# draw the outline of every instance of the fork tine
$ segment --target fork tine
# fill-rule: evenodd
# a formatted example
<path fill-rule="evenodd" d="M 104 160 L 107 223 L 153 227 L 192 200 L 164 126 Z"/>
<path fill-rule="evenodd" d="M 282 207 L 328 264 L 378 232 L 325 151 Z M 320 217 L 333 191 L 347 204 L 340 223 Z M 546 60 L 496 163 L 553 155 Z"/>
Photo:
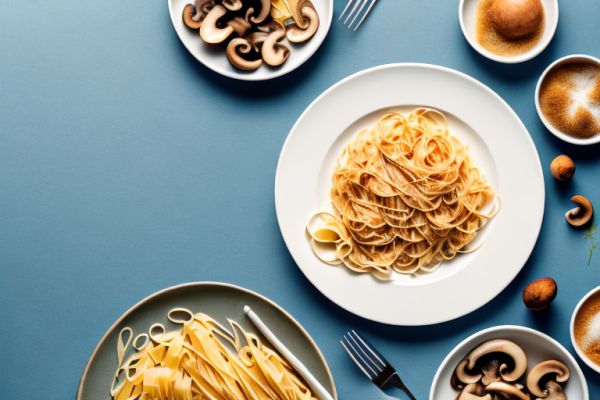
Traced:
<path fill-rule="evenodd" d="M 384 367 L 389 364 L 385 358 L 365 339 L 364 339 L 353 330 L 352 331 L 352 332 L 359 340 L 368 351 L 378 360 L 380 364 Z"/>
<path fill-rule="evenodd" d="M 360 26 L 371 10 L 373 6 L 377 0 L 372 0 L 372 1 L 367 10 L 358 24 L 354 29 L 355 32 Z"/>
<path fill-rule="evenodd" d="M 348 8 L 354 0 L 349 0 L 345 8 L 339 18 L 340 19 L 341 19 L 343 15 L 344 15 Z"/>
<path fill-rule="evenodd" d="M 382 367 L 386 366 L 384 365 L 383 364 L 381 368 L 376 362 L 373 361 L 373 360 L 369 355 L 364 349 L 364 346 L 361 346 L 361 345 L 352 335 L 353 332 L 356 336 L 356 332 L 352 331 L 352 334 L 350 331 L 348 334 L 354 342 L 355 343 L 357 348 L 359 348 L 361 352 L 362 352 L 366 359 L 368 359 L 371 363 L 371 364 L 379 371 L 375 373 L 378 374 L 382 371 Z M 358 338 L 360 342 L 360 337 L 358 337 Z M 369 350 L 368 348 L 367 346 L 367 350 Z M 373 368 L 371 368 L 374 372 Z"/>
<path fill-rule="evenodd" d="M 354 5 L 350 13 L 347 17 L 344 22 L 344 24 L 346 24 L 348 20 L 354 13 L 356 9 L 360 2 L 360 0 L 358 0 Z"/>
<path fill-rule="evenodd" d="M 360 14 L 366 4 L 368 0 L 363 0 L 362 4 L 359 9 L 357 13 L 354 16 L 354 17 L 348 27 L 349 28 L 351 28 L 352 24 L 354 23 L 356 19 Z"/>
<path fill-rule="evenodd" d="M 373 379 L 362 366 L 353 355 L 351 351 L 347 348 L 343 341 L 340 341 L 343 346 L 346 350 L 351 358 L 353 359 L 356 364 L 368 378 L 372 380 Z"/>
<path fill-rule="evenodd" d="M 360 364 L 365 371 L 367 370 L 372 373 L 367 374 L 369 375 L 371 380 L 373 380 L 377 377 L 378 373 L 370 366 L 352 344 L 344 334 L 344 338 L 352 350 L 354 355 L 353 359 L 357 362 L 360 360 Z"/>

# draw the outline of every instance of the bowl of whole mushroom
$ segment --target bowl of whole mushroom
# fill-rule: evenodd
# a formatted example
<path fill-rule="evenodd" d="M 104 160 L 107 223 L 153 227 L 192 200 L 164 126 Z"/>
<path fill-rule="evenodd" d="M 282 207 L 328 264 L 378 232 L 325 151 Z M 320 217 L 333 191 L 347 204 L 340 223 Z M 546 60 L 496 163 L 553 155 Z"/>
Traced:
<path fill-rule="evenodd" d="M 292 71 L 302 64 L 316 51 L 323 41 L 330 27 L 333 13 L 333 0 L 167 0 L 172 22 L 179 37 L 186 48 L 196 59 L 217 73 L 240 80 L 265 80 L 277 77 Z"/>
<path fill-rule="evenodd" d="M 469 337 L 454 348 L 441 364 L 434 379 L 430 393 L 430 400 L 534 400 L 538 399 L 551 400 L 590 400 L 586 380 L 579 366 L 570 353 L 559 343 L 545 334 L 526 327 L 514 326 L 498 326 L 481 331 Z"/>

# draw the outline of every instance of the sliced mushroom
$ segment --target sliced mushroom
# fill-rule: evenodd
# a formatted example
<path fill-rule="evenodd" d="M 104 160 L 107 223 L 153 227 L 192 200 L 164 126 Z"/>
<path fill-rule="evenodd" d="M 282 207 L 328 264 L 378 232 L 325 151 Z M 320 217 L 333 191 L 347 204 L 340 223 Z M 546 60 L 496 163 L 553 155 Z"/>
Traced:
<path fill-rule="evenodd" d="M 309 25 L 309 21 L 307 21 L 304 14 L 305 12 L 304 8 L 306 7 L 314 9 L 314 7 L 310 0 L 288 0 L 289 9 L 296 24 L 300 29 L 307 29 Z M 318 16 L 317 18 L 317 24 L 318 22 Z M 316 10 L 315 13 L 316 16 Z"/>
<path fill-rule="evenodd" d="M 254 13 L 254 8 L 251 7 L 247 9 L 245 16 L 245 20 L 249 22 L 250 22 L 250 18 Z"/>
<path fill-rule="evenodd" d="M 482 378 L 483 374 L 479 373 L 474 375 L 469 371 L 473 371 L 478 360 L 485 355 L 493 353 L 503 353 L 512 358 L 514 366 L 511 371 L 506 363 L 502 363 L 499 368 L 500 375 L 506 382 L 513 382 L 520 378 L 525 372 L 527 368 L 527 359 L 525 354 L 521 348 L 511 341 L 500 339 L 487 341 L 470 352 L 465 359 L 457 366 L 456 371 L 457 376 L 460 381 L 466 383 L 476 383 Z"/>
<path fill-rule="evenodd" d="M 566 213 L 566 218 L 569 223 L 574 226 L 581 226 L 589 222 L 593 215 L 593 207 L 591 203 L 585 197 L 577 195 L 570 199 L 574 202 L 580 206 L 571 210 Z"/>
<path fill-rule="evenodd" d="M 260 24 L 261 23 L 269 16 L 271 9 L 271 0 L 261 0 L 261 8 L 260 12 L 257 16 L 253 16 L 251 17 L 251 21 L 256 24 Z"/>
<path fill-rule="evenodd" d="M 544 392 L 540 387 L 541 379 L 550 374 L 556 374 L 556 376 L 548 382 L 553 381 L 562 383 L 567 381 L 570 376 L 570 372 L 567 366 L 560 362 L 555 360 L 551 361 L 542 362 L 532 369 L 527 378 L 527 388 L 534 396 L 542 398 L 548 397 L 548 391 Z"/>
<path fill-rule="evenodd" d="M 222 29 L 217 28 L 217 23 L 218 19 L 225 15 L 228 9 L 220 5 L 216 5 L 207 15 L 200 29 L 200 35 L 205 42 L 210 43 L 219 43 L 224 41 L 235 30 L 230 26 L 229 25 Z"/>
<path fill-rule="evenodd" d="M 474 384 L 470 384 L 465 387 L 457 397 L 456 400 L 493 400 L 490 394 L 484 394 L 484 387 L 477 383 Z"/>
<path fill-rule="evenodd" d="M 192 29 L 199 29 L 210 10 L 214 7 L 214 0 L 196 0 L 193 4 L 189 4 L 185 6 L 183 13 L 183 20 L 186 25 L 187 26 Z"/>
<path fill-rule="evenodd" d="M 258 26 L 257 29 L 262 32 L 269 33 L 271 33 L 275 31 L 283 29 L 279 23 L 272 21 L 264 25 Z"/>
<path fill-rule="evenodd" d="M 267 38 L 268 38 L 269 34 L 261 32 L 253 32 L 244 37 L 253 47 L 256 52 L 260 52 L 260 50 L 263 44 Z"/>
<path fill-rule="evenodd" d="M 242 7 L 242 1 L 240 0 L 223 0 L 222 3 L 222 5 L 226 8 L 231 11 L 236 11 L 241 9 Z"/>
<path fill-rule="evenodd" d="M 304 6 L 301 11 L 302 20 L 306 21 L 306 28 L 302 28 L 297 24 L 288 25 L 286 35 L 289 41 L 296 43 L 307 41 L 309 39 L 315 34 L 319 27 L 320 22 L 318 15 L 316 11 L 313 7 L 309 6 Z"/>
<path fill-rule="evenodd" d="M 227 22 L 227 25 L 232 27 L 233 29 L 239 37 L 243 37 L 247 35 L 251 28 L 251 24 L 245 20 L 245 19 L 238 16 Z"/>
<path fill-rule="evenodd" d="M 462 390 L 465 386 L 465 384 L 458 379 L 456 372 L 456 371 L 457 370 L 453 371 L 451 378 L 451 387 L 456 390 Z"/>
<path fill-rule="evenodd" d="M 493 382 L 499 381 L 502 379 L 500 375 L 500 361 L 496 359 L 492 359 L 483 365 L 482 370 L 483 375 L 482 380 L 482 385 L 488 385 Z"/>
<path fill-rule="evenodd" d="M 290 49 L 286 46 L 278 42 L 285 36 L 285 31 L 282 29 L 280 29 L 269 34 L 269 35 L 263 44 L 261 52 L 264 62 L 272 66 L 276 66 L 280 65 L 288 59 L 290 53 Z"/>
<path fill-rule="evenodd" d="M 253 70 L 259 68 L 262 64 L 263 60 L 259 59 L 250 61 L 244 58 L 241 54 L 249 54 L 252 49 L 251 45 L 246 39 L 242 38 L 233 38 L 229 43 L 227 49 L 227 55 L 231 63 L 235 66 L 241 69 L 248 70 Z"/>
<path fill-rule="evenodd" d="M 505 397 L 510 398 L 512 396 L 520 400 L 532 400 L 529 394 L 523 392 L 523 386 L 509 383 L 505 382 L 493 382 L 485 388 L 486 392 L 497 392 Z"/>
<path fill-rule="evenodd" d="M 553 381 L 548 381 L 546 385 L 546 388 L 545 393 L 547 392 L 548 393 L 544 400 L 567 400 L 567 397 L 562 387 L 557 383 Z M 539 400 L 541 399 L 536 399 Z"/>

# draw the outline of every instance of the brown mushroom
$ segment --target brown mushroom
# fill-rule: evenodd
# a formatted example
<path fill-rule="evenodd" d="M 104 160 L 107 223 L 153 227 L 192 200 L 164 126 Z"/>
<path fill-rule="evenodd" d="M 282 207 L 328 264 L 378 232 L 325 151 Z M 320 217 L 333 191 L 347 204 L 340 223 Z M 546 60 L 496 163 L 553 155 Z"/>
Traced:
<path fill-rule="evenodd" d="M 523 387 L 522 385 L 508 383 L 499 381 L 501 382 L 494 382 L 489 385 L 485 387 L 486 392 L 496 392 L 502 395 L 507 398 L 511 398 L 511 396 L 520 400 L 531 400 L 530 395 L 522 391 Z"/>
<path fill-rule="evenodd" d="M 244 58 L 241 54 L 248 55 L 252 49 L 252 45 L 246 39 L 242 38 L 233 38 L 229 43 L 227 47 L 227 55 L 231 63 L 235 66 L 241 69 L 248 70 L 253 70 L 258 68 L 262 65 L 263 61 L 262 59 L 252 60 L 248 60 Z"/>
<path fill-rule="evenodd" d="M 560 155 L 553 160 L 551 164 L 551 173 L 557 180 L 562 181 L 571 178 L 575 172 L 576 168 L 572 160 L 568 156 L 564 155 Z"/>
<path fill-rule="evenodd" d="M 289 6 L 289 10 L 293 19 L 297 26 L 301 29 L 307 29 L 309 25 L 309 21 L 305 19 L 303 14 L 304 12 L 304 8 L 307 7 L 314 9 L 314 7 L 310 0 L 288 0 L 287 2 Z"/>
<path fill-rule="evenodd" d="M 581 226 L 589 222 L 593 215 L 593 207 L 591 203 L 585 197 L 577 195 L 570 199 L 574 202 L 580 206 L 571 210 L 566 213 L 566 218 L 569 224 L 576 226 Z"/>
<path fill-rule="evenodd" d="M 269 16 L 271 9 L 271 0 L 260 0 L 261 2 L 261 8 L 260 12 L 257 16 L 253 16 L 251 17 L 251 21 L 256 24 L 260 24 L 261 23 Z"/>
<path fill-rule="evenodd" d="M 200 35 L 205 42 L 210 43 L 218 43 L 222 42 L 229 37 L 234 30 L 232 26 L 228 25 L 225 28 L 221 29 L 217 27 L 217 23 L 218 19 L 225 15 L 228 9 L 220 5 L 215 5 L 205 18 L 200 29 Z"/>
<path fill-rule="evenodd" d="M 232 27 L 233 29 L 239 37 L 243 37 L 247 35 L 251 28 L 251 24 L 243 18 L 242 18 L 238 16 L 227 22 L 227 25 Z"/>
<path fill-rule="evenodd" d="M 196 0 L 193 4 L 189 4 L 185 6 L 183 13 L 183 20 L 186 26 L 192 29 L 198 29 L 201 27 L 204 20 L 209 12 L 215 5 L 214 0 Z"/>
<path fill-rule="evenodd" d="M 471 371 L 473 371 L 478 360 L 485 355 L 493 353 L 502 353 L 512 358 L 514 365 L 511 370 L 506 363 L 502 363 L 499 367 L 500 376 L 507 382 L 513 382 L 520 378 L 525 372 L 527 368 L 527 357 L 521 348 L 513 342 L 502 339 L 496 339 L 485 342 L 470 352 L 464 360 L 456 368 L 456 373 L 458 380 L 467 384 L 477 382 L 484 376 L 482 372 L 472 375 Z"/>
<path fill-rule="evenodd" d="M 306 41 L 314 35 L 318 29 L 320 23 L 318 15 L 315 9 L 311 6 L 304 6 L 301 11 L 301 17 L 303 21 L 306 21 L 306 28 L 302 28 L 297 24 L 292 24 L 287 27 L 287 31 L 286 33 L 287 39 L 291 42 L 297 43 Z"/>
<path fill-rule="evenodd" d="M 527 378 L 527 387 L 531 394 L 537 397 L 544 398 L 548 398 L 549 394 L 549 390 L 547 386 L 545 392 L 540 388 L 540 384 L 545 375 L 554 374 L 556 375 L 548 382 L 553 381 L 562 383 L 567 381 L 570 376 L 570 371 L 566 365 L 558 361 L 553 360 L 544 362 L 539 364 L 531 370 Z M 556 388 L 553 388 L 553 392 L 557 392 Z M 561 391 L 560 385 L 558 385 Z"/>
<path fill-rule="evenodd" d="M 276 66 L 280 65 L 288 59 L 291 50 L 287 46 L 280 44 L 279 41 L 285 36 L 285 32 L 283 29 L 279 29 L 279 30 L 272 32 L 263 43 L 261 52 L 264 62 L 272 66 Z"/>
<path fill-rule="evenodd" d="M 527 285 L 523 291 L 522 296 L 523 301 L 527 308 L 533 311 L 539 311 L 549 306 L 553 302 L 557 295 L 557 283 L 551 278 L 546 277 L 534 281 Z"/>
<path fill-rule="evenodd" d="M 240 0 L 223 0 L 222 3 L 222 5 L 226 8 L 231 11 L 236 11 L 241 9 L 242 7 L 242 1 Z"/>

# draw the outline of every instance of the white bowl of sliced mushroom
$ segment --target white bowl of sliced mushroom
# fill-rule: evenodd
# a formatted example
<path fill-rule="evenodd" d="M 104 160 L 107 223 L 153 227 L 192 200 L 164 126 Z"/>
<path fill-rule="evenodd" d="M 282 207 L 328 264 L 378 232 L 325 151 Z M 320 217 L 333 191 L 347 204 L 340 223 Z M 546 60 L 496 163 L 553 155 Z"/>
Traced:
<path fill-rule="evenodd" d="M 433 381 L 429 400 L 534 400 L 538 399 L 551 400 L 589 400 L 588 387 L 582 371 L 570 353 L 559 343 L 545 334 L 526 327 L 514 326 L 498 326 L 481 331 L 469 337 L 454 348 L 441 364 Z"/>
<path fill-rule="evenodd" d="M 196 59 L 217 73 L 237 79 L 254 81 L 271 79 L 288 73 L 300 66 L 319 48 L 330 28 L 333 12 L 333 0 L 167 0 L 172 22 L 177 33 L 183 44 Z"/>

